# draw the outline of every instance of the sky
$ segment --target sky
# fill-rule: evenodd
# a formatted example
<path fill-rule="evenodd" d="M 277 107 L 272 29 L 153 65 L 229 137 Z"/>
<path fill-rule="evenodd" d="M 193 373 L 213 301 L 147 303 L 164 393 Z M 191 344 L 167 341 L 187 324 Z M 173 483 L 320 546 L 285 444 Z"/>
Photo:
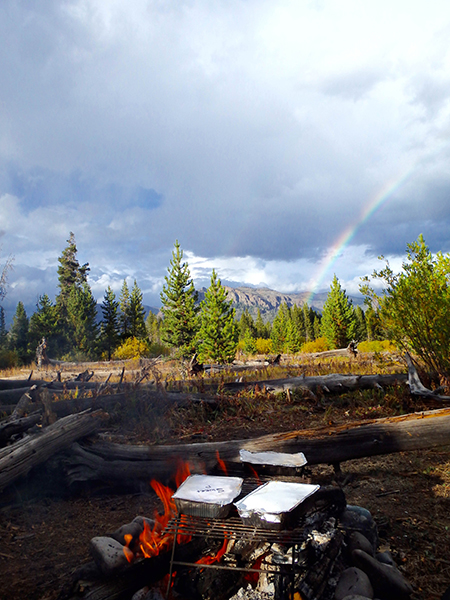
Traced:
<path fill-rule="evenodd" d="M 57 263 L 71 231 L 75 234 L 80 264 L 90 262 L 89 284 L 100 301 L 109 284 L 118 294 L 125 278 L 131 285 L 135 278 L 148 305 L 157 306 L 175 240 L 179 240 L 197 287 L 208 284 L 213 267 L 224 282 L 268 287 L 285 292 L 327 290 L 335 273 L 348 294 L 357 293 L 361 277 L 384 265 L 376 258 L 382 253 L 398 271 L 405 257 L 406 246 L 422 233 L 432 252 L 450 251 L 450 4 L 445 0 L 162 0 L 49 0 L 39 3 L 22 0 L 1 0 L 0 15 L 0 268 L 9 256 L 15 258 L 3 307 L 11 313 L 19 300 L 34 308 L 40 294 L 57 295 Z"/>

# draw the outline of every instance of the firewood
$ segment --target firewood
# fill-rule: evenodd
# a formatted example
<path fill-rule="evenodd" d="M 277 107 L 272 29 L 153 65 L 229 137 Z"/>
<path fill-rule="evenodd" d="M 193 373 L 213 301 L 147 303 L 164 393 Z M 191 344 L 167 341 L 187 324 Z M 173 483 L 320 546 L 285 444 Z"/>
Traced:
<path fill-rule="evenodd" d="M 38 434 L 30 435 L 10 446 L 0 449 L 0 491 L 19 477 L 27 474 L 32 467 L 42 463 L 59 451 L 69 446 L 76 440 L 94 432 L 98 425 L 98 419 L 104 415 L 103 410 L 94 412 L 84 412 L 61 419 Z"/>

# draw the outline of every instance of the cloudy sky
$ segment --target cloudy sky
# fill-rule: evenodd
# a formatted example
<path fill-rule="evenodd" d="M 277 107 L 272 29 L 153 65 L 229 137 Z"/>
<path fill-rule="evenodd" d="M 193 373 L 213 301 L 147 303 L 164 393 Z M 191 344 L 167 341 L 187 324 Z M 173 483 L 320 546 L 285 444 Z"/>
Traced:
<path fill-rule="evenodd" d="M 32 307 L 40 293 L 56 294 L 58 260 L 71 230 L 75 233 L 80 263 L 91 263 L 90 283 L 97 298 L 101 299 L 108 284 L 118 291 L 124 278 L 138 281 L 147 304 L 156 305 L 175 239 L 180 241 L 198 286 L 207 283 L 213 266 L 225 281 L 267 286 L 282 291 L 327 289 L 334 272 L 350 294 L 358 290 L 359 277 L 381 266 L 376 256 L 383 254 L 400 267 L 407 243 L 423 233 L 431 250 L 450 251 L 450 208 L 450 4 L 445 0 L 156 0 L 49 0 L 40 3 L 23 0 L 3 0 L 0 5 L 0 218 L 0 266 L 10 254 L 15 258 L 4 309 L 14 311 L 18 299 Z"/>

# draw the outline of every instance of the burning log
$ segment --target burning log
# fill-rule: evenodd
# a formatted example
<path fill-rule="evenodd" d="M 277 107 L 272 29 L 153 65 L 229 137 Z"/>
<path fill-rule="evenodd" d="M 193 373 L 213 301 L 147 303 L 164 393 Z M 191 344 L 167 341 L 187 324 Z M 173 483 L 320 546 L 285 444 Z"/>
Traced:
<path fill-rule="evenodd" d="M 175 470 L 176 464 L 181 460 L 187 461 L 192 472 L 211 472 L 217 465 L 217 451 L 226 463 L 240 463 L 239 451 L 243 449 L 255 452 L 273 451 L 291 453 L 304 452 L 309 464 L 336 464 L 347 460 L 411 450 L 415 450 L 447 445 L 450 434 L 450 408 L 360 422 L 314 430 L 299 430 L 268 435 L 253 439 L 224 441 L 224 442 L 158 446 L 133 446 L 102 442 L 83 446 L 76 444 L 71 448 L 70 463 L 67 467 L 67 476 L 70 483 L 93 480 L 128 485 L 133 478 L 137 482 L 155 478 L 165 481 Z"/>
<path fill-rule="evenodd" d="M 24 438 L 11 446 L 0 449 L 0 491 L 19 477 L 27 474 L 31 468 L 45 461 L 57 452 L 71 445 L 75 440 L 93 433 L 97 427 L 97 420 L 104 415 L 103 411 L 97 411 L 93 413 L 87 412 L 69 416 L 58 421 L 41 432 Z"/>

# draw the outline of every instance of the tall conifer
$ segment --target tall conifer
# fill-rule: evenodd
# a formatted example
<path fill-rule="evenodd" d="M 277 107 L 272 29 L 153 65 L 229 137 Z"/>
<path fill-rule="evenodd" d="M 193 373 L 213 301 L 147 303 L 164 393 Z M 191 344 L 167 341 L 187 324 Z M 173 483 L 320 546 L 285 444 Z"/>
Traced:
<path fill-rule="evenodd" d="M 175 248 L 172 253 L 172 257 L 161 295 L 162 306 L 161 310 L 164 316 L 162 332 L 162 339 L 169 347 L 176 348 L 181 356 L 187 358 L 195 352 L 195 337 L 198 330 L 198 315 L 199 309 L 197 305 L 198 295 L 194 287 L 187 262 L 183 262 L 183 252 L 177 239 L 175 243 Z"/>
<path fill-rule="evenodd" d="M 235 311 L 232 307 L 232 301 L 227 299 L 227 293 L 216 273 L 214 269 L 211 278 L 211 282 L 201 306 L 199 340 L 199 354 L 201 360 L 209 360 L 220 363 L 230 363 L 234 359 L 238 341 L 238 328 L 235 319 Z"/>
<path fill-rule="evenodd" d="M 119 332 L 118 313 L 119 303 L 116 299 L 115 293 L 109 285 L 104 296 L 103 302 L 101 306 L 102 313 L 101 334 L 103 348 L 106 349 L 109 361 L 113 352 L 117 346 L 119 341 Z"/>
<path fill-rule="evenodd" d="M 345 348 L 355 336 L 355 316 L 351 302 L 342 288 L 335 274 L 323 310 L 321 325 L 322 333 L 326 338 L 331 348 Z"/>

